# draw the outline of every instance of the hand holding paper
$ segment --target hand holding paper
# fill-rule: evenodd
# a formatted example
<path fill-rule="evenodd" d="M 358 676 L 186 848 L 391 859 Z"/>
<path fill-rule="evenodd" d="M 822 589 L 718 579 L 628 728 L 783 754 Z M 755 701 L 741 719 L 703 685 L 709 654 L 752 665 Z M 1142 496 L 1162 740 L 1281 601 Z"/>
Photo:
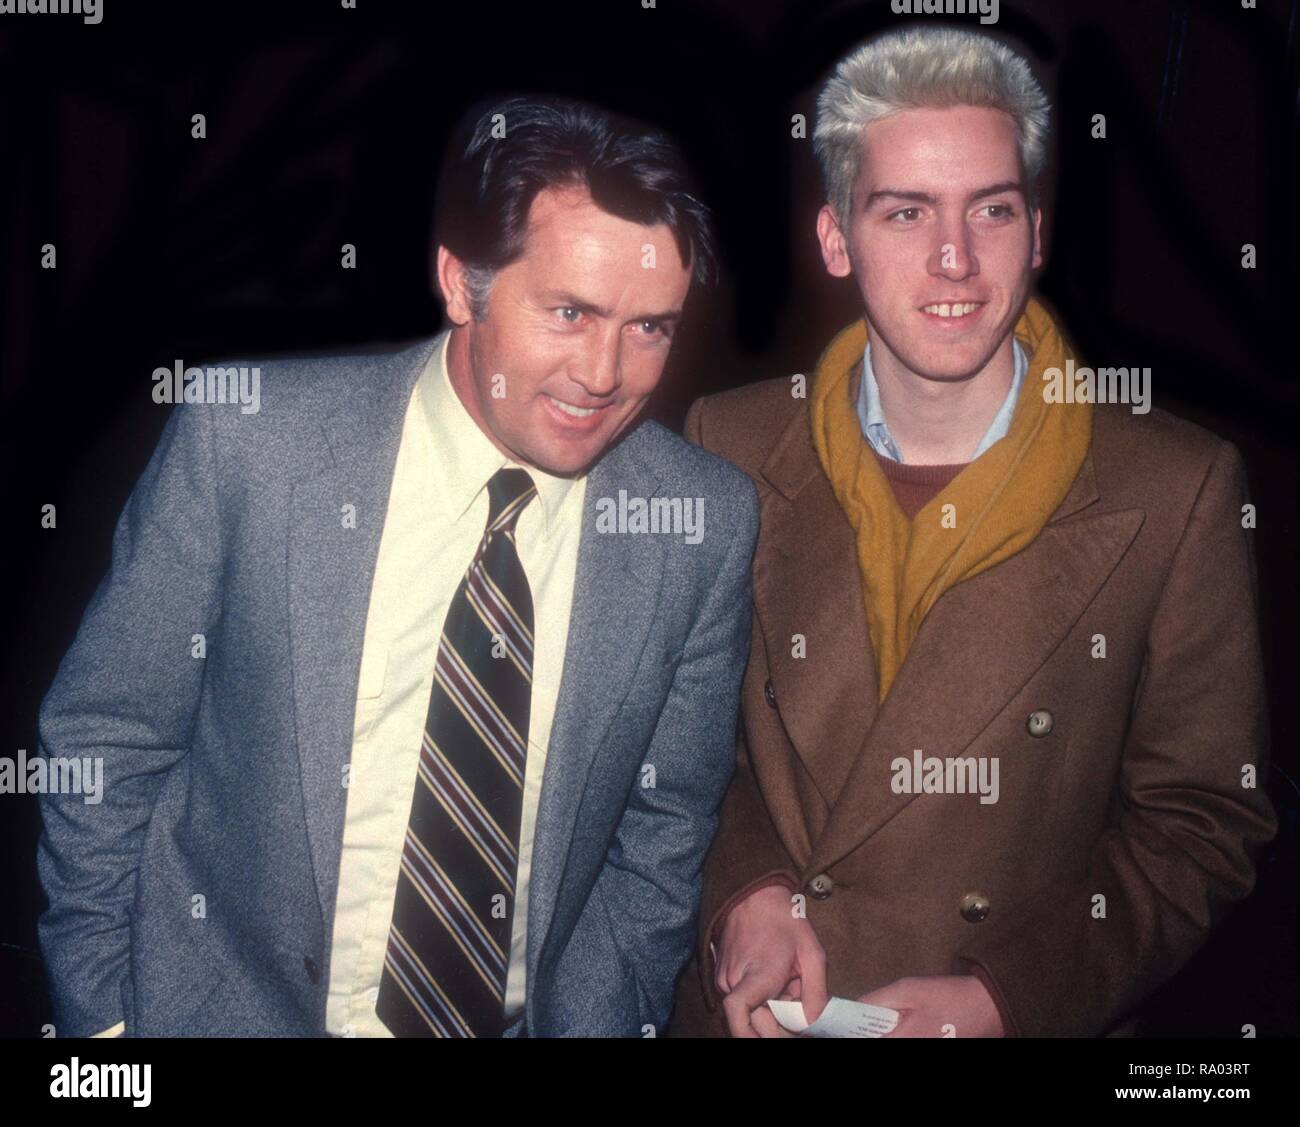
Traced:
<path fill-rule="evenodd" d="M 772 997 L 800 998 L 815 1014 L 827 997 L 825 982 L 825 955 L 809 922 L 793 913 L 790 888 L 772 886 L 759 889 L 733 907 L 726 918 L 716 956 L 716 988 L 724 995 L 723 1006 L 730 1034 L 739 1037 L 788 1037 L 765 1004 Z"/>

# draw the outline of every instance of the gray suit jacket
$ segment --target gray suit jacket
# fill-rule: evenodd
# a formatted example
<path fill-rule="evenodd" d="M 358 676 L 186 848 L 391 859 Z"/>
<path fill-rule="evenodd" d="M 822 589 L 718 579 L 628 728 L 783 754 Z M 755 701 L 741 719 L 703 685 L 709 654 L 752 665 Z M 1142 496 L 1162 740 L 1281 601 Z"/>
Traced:
<path fill-rule="evenodd" d="M 39 710 L 42 754 L 103 757 L 104 801 L 90 806 L 77 795 L 45 795 L 37 866 L 50 903 L 38 923 L 60 1036 L 87 1036 L 125 1019 L 127 1035 L 323 1035 L 335 904 L 347 794 L 341 778 L 351 753 L 355 697 L 371 585 L 405 408 L 434 342 L 427 340 L 396 355 L 262 362 L 261 411 L 250 415 L 229 404 L 177 406 L 115 529 L 111 564 Z M 526 1008 L 512 1035 L 638 1035 L 667 1023 L 676 978 L 691 949 L 702 862 L 733 765 L 737 695 L 750 640 L 750 566 L 758 522 L 755 491 L 744 473 L 647 421 L 605 454 L 590 472 L 565 663 L 538 813 L 529 900 Z M 703 497 L 706 535 L 694 545 L 681 535 L 601 533 L 595 523 L 597 501 L 629 497 Z M 344 527 L 343 506 L 355 505 L 355 527 Z M 191 656 L 199 633 L 206 639 L 206 657 Z"/>

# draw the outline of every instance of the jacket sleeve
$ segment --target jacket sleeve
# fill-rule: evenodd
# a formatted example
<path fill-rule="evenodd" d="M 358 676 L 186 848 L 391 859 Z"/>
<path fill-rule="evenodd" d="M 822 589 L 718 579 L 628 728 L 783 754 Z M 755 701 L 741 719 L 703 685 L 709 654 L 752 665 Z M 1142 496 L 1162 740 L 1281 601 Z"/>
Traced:
<path fill-rule="evenodd" d="M 739 685 L 747 657 L 751 589 L 750 568 L 757 528 L 756 503 L 750 483 L 742 479 L 742 512 L 684 648 L 642 765 L 654 769 L 655 786 L 634 785 L 597 885 L 608 908 L 616 942 L 636 978 L 640 1022 L 662 1033 L 670 1015 L 675 985 L 691 950 L 700 893 L 702 862 L 717 825 L 717 810 L 732 770 L 731 740 L 735 725 Z"/>
<path fill-rule="evenodd" d="M 1278 826 L 1263 783 L 1268 737 L 1262 664 L 1257 632 L 1257 590 L 1251 533 L 1243 529 L 1243 506 L 1247 501 L 1244 467 L 1235 448 L 1223 442 L 1207 471 L 1174 555 L 1152 623 L 1120 766 L 1121 814 L 1092 851 L 1085 880 L 1045 891 L 977 937 L 957 954 L 957 970 L 982 969 L 995 988 L 994 999 L 1020 1035 L 1098 1034 L 1111 1027 L 1188 960 L 1229 905 L 1247 895 L 1254 884 L 1254 857 Z"/>
<path fill-rule="evenodd" d="M 722 805 L 718 832 L 705 864 L 695 962 L 705 1003 L 712 1012 L 722 1001 L 715 985 L 714 946 L 730 909 L 748 895 L 768 885 L 785 885 L 793 892 L 799 888 L 798 867 L 780 843 L 750 767 L 748 749 L 742 722 L 736 729 L 735 772 Z M 683 431 L 686 439 L 708 450 L 705 429 L 706 400 L 697 400 L 689 410 Z M 760 660 L 761 648 L 756 620 L 752 621 L 751 663 Z"/>
<path fill-rule="evenodd" d="M 198 707 L 205 663 L 192 655 L 193 635 L 205 634 L 209 645 L 220 605 L 221 563 L 211 412 L 202 406 L 174 407 L 153 454 L 115 526 L 110 569 L 99 585 L 38 713 L 40 752 L 45 757 L 91 757 L 101 760 L 102 802 L 87 804 L 76 794 L 43 794 L 40 801 L 43 826 L 37 849 L 38 873 L 49 903 L 37 923 L 59 1036 L 86 1036 L 111 1029 L 125 1017 L 124 991 L 129 989 L 131 912 L 142 845 L 157 795 L 166 775 L 187 752 Z"/>

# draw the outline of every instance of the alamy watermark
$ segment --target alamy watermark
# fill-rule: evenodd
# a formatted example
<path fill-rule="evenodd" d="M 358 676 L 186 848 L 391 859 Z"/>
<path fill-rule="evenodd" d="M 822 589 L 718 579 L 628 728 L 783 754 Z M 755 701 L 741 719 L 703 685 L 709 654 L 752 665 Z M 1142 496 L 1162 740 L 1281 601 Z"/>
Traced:
<path fill-rule="evenodd" d="M 79 1057 L 73 1056 L 67 1064 L 59 1063 L 51 1067 L 49 1093 L 52 1098 L 89 1098 L 130 1099 L 135 1107 L 148 1107 L 151 1103 L 151 1065 L 147 1063 L 118 1064 L 97 1062 L 81 1062 Z"/>
<path fill-rule="evenodd" d="M 0 794 L 82 794 L 84 804 L 95 805 L 102 801 L 103 785 L 103 757 L 87 757 L 37 756 L 29 760 L 25 749 L 18 749 L 16 758 L 0 757 Z"/>
<path fill-rule="evenodd" d="M 997 23 L 999 16 L 999 0 L 891 0 L 891 11 L 897 15 L 979 15 L 981 24 L 988 25 Z"/>
<path fill-rule="evenodd" d="M 920 749 L 915 749 L 912 758 L 896 757 L 891 763 L 891 790 L 897 794 L 980 794 L 980 804 L 995 804 L 999 796 L 999 760 L 995 757 L 956 757 L 942 758 L 924 755 Z"/>
<path fill-rule="evenodd" d="M 103 7 L 102 0 L 0 0 L 0 15 L 81 15 L 85 24 L 99 24 L 103 17 Z"/>
<path fill-rule="evenodd" d="M 700 497 L 629 497 L 626 490 L 620 489 L 617 498 L 603 497 L 596 500 L 596 532 L 604 534 L 625 534 L 664 533 L 682 535 L 686 543 L 697 544 L 702 541 L 704 533 L 704 498 Z"/>
<path fill-rule="evenodd" d="M 1067 357 L 1065 370 L 1055 367 L 1048 367 L 1042 372 L 1044 401 L 1048 403 L 1066 403 L 1131 404 L 1132 414 L 1147 414 L 1151 408 L 1151 368 L 1075 367 L 1073 359 Z"/>
<path fill-rule="evenodd" d="M 185 367 L 182 360 L 177 359 L 172 368 L 160 367 L 154 369 L 152 377 L 155 382 L 151 397 L 155 403 L 239 403 L 243 414 L 256 413 L 260 410 L 260 367 L 210 366 L 206 368 Z"/>

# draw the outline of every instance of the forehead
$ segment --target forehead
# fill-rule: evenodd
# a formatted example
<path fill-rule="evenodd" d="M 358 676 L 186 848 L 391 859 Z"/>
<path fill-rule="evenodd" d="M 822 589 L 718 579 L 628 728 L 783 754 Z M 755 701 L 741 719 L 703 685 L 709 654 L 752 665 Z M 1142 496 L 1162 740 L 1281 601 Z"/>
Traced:
<path fill-rule="evenodd" d="M 993 108 L 967 106 L 920 108 L 901 111 L 867 125 L 862 132 L 857 184 L 873 190 L 886 187 L 943 195 L 1000 181 L 1019 179 L 1020 171 L 1016 124 L 1009 114 Z"/>
<path fill-rule="evenodd" d="M 543 189 L 536 195 L 529 210 L 524 258 L 552 267 L 570 265 L 580 271 L 628 269 L 647 274 L 678 269 L 684 272 L 672 230 L 665 224 L 646 226 L 613 215 L 596 206 L 585 186 Z M 654 247 L 655 270 L 647 269 L 644 265 L 646 244 Z"/>

